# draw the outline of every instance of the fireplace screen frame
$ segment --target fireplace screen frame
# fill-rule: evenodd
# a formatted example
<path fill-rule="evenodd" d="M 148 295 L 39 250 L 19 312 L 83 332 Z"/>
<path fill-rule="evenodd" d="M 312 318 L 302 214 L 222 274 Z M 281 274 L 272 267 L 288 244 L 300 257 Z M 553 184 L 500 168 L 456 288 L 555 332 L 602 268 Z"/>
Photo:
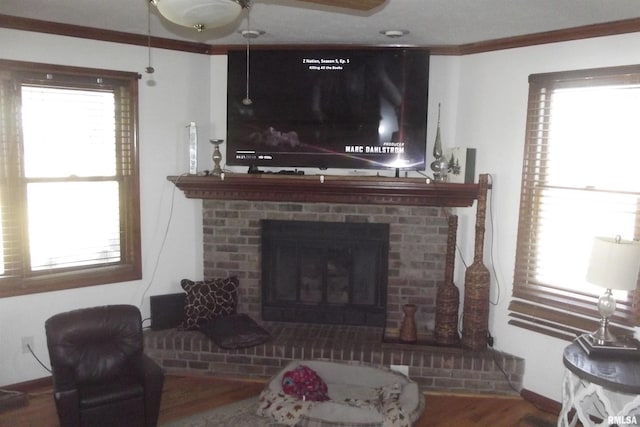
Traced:
<path fill-rule="evenodd" d="M 287 220 L 261 220 L 262 278 L 262 318 L 266 321 L 374 326 L 384 327 L 386 322 L 389 242 L 389 223 L 326 222 Z M 293 263 L 295 271 L 281 272 L 281 263 Z M 317 251 L 317 261 L 305 261 L 305 255 Z M 369 256 L 372 266 L 363 264 L 365 254 Z M 365 282 L 373 281 L 372 289 L 363 287 Z M 311 279 L 308 270 L 320 269 Z M 335 293 L 336 285 L 342 288 L 340 295 Z M 310 284 L 314 292 L 305 291 Z M 285 289 L 277 286 L 285 282 Z"/>

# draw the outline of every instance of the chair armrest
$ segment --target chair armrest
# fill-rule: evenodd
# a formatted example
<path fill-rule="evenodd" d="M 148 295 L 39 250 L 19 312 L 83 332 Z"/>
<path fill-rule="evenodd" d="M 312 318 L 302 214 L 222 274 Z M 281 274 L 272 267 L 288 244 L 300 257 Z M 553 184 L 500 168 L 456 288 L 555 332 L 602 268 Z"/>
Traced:
<path fill-rule="evenodd" d="M 72 390 L 58 391 L 54 391 L 54 398 L 58 414 L 61 427 L 73 427 L 80 426 L 80 415 L 79 394 L 77 389 L 70 389 Z"/>
<path fill-rule="evenodd" d="M 165 374 L 163 369 L 154 361 L 143 353 L 142 358 L 142 365 L 144 389 L 145 401 L 145 413 L 146 425 L 149 427 L 155 427 L 157 424 L 161 400 Z"/>

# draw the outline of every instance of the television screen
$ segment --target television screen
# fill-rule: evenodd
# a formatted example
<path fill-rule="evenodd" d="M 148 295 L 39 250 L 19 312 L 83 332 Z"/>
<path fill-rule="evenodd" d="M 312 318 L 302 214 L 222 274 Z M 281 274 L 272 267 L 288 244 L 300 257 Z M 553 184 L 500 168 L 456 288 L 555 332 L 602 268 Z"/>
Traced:
<path fill-rule="evenodd" d="M 429 57 L 428 50 L 413 48 L 372 48 L 368 49 L 302 50 L 267 50 L 255 49 L 250 52 L 249 74 L 246 67 L 246 51 L 230 51 L 228 57 L 227 121 L 227 165 L 268 166 L 287 168 L 303 167 L 332 168 L 395 168 L 421 171 L 425 166 Z"/>

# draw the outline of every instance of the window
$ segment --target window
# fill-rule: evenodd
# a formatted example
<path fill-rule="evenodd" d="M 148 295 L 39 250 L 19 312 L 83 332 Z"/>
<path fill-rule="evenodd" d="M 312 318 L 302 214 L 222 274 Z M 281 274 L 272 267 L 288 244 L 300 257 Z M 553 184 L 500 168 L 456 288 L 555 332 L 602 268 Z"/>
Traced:
<path fill-rule="evenodd" d="M 9 296 L 141 279 L 139 192 L 137 154 L 137 74 L 0 60 L 0 207 L 0 296 Z"/>
<path fill-rule="evenodd" d="M 529 97 L 513 297 L 510 307 L 510 324 L 565 339 L 573 339 L 577 334 L 594 331 L 597 327 L 597 300 L 604 290 L 588 284 L 585 278 L 593 237 L 619 235 L 625 239 L 640 239 L 640 119 L 640 66 L 610 68 L 532 75 L 529 80 Z M 613 321 L 622 329 L 636 325 L 637 319 L 632 306 L 635 292 L 615 294 L 619 304 Z"/>

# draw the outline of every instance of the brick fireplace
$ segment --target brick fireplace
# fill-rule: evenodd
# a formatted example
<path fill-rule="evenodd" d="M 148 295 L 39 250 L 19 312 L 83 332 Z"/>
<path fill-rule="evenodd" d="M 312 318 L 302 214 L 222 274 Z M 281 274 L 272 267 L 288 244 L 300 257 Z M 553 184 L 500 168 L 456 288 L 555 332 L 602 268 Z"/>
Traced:
<path fill-rule="evenodd" d="M 354 178 L 295 177 L 235 175 L 230 179 L 203 177 L 168 177 L 190 198 L 203 198 L 204 276 L 210 278 L 236 274 L 240 281 L 238 310 L 261 320 L 261 219 L 355 223 L 383 223 L 389 225 L 389 242 L 386 320 L 383 327 L 293 323 L 287 322 L 265 322 L 273 337 L 270 342 L 245 349 L 227 350 L 220 348 L 198 331 L 145 331 L 145 351 L 169 372 L 186 371 L 213 375 L 269 378 L 292 360 L 319 359 L 353 363 L 369 363 L 377 366 L 402 365 L 407 367 L 409 375 L 423 390 L 428 389 L 514 394 L 521 386 L 525 363 L 522 359 L 490 349 L 474 350 L 430 345 L 435 319 L 436 288 L 443 282 L 448 228 L 447 207 L 470 207 L 481 189 L 478 184 L 430 184 L 418 179 Z M 396 340 L 403 317 L 402 306 L 407 303 L 418 305 L 417 322 L 419 338 L 418 344 L 403 344 Z"/>
<path fill-rule="evenodd" d="M 448 226 L 446 214 L 442 208 L 418 206 L 396 206 L 326 203 L 302 203 L 220 200 L 203 200 L 204 276 L 210 278 L 236 274 L 240 280 L 239 310 L 261 320 L 261 278 L 262 272 L 260 247 L 261 219 L 303 221 L 352 222 L 384 223 L 389 225 L 389 253 L 385 336 L 397 337 L 403 317 L 402 305 L 409 303 L 417 305 L 416 321 L 420 335 L 427 340 L 434 328 L 436 286 L 443 282 Z"/>

